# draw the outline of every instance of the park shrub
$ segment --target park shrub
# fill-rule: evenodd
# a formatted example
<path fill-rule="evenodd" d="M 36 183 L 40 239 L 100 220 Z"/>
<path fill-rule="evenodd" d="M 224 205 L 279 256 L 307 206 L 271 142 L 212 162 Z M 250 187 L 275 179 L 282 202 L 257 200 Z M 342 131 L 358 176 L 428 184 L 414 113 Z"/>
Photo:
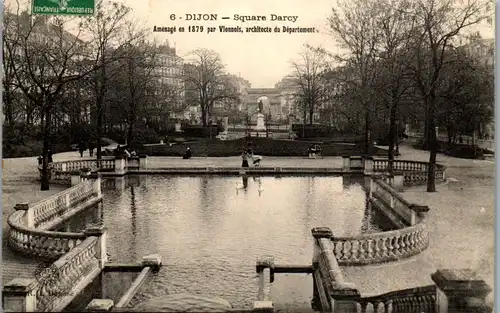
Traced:
<path fill-rule="evenodd" d="M 482 159 L 484 158 L 484 154 L 483 149 L 482 149 L 477 146 L 468 145 L 462 144 L 454 144 L 445 151 L 445 154 L 451 156 L 459 158 L 476 159 Z"/>
<path fill-rule="evenodd" d="M 438 141 L 438 152 L 443 153 L 447 155 L 459 158 L 476 159 L 480 159 L 484 158 L 485 151 L 483 151 L 488 149 L 483 149 L 476 146 L 466 144 L 450 143 L 442 141 Z M 429 150 L 428 144 L 423 139 L 419 139 L 413 146 L 414 148 L 422 150 Z M 487 150 L 491 153 L 492 151 Z"/>
<path fill-rule="evenodd" d="M 312 125 L 306 124 L 307 125 L 301 124 L 293 124 L 292 127 L 292 131 L 300 138 L 326 137 L 333 133 L 333 128 L 327 125 L 313 124 Z"/>
<path fill-rule="evenodd" d="M 216 157 L 239 156 L 249 146 L 245 137 L 240 139 L 223 141 L 216 139 L 205 139 L 190 143 L 181 143 L 170 146 L 166 145 L 147 146 L 138 149 L 137 152 L 146 154 L 152 156 L 182 156 L 188 146 L 194 157 L 201 157 L 205 156 L 212 157 Z M 314 144 L 318 144 L 321 142 L 283 140 L 279 140 L 268 138 L 251 138 L 251 145 L 255 154 L 267 156 L 307 156 L 309 148 Z M 363 145 L 358 144 L 340 143 L 328 143 L 322 145 L 323 149 L 323 155 L 328 156 L 359 155 L 363 154 Z M 386 151 L 372 146 L 370 153 L 374 155 L 387 155 Z"/>
<path fill-rule="evenodd" d="M 186 137 L 205 138 L 211 138 L 209 137 L 215 138 L 222 129 L 220 125 L 215 125 L 204 127 L 200 125 L 188 125 L 190 126 L 186 126 L 183 130 L 182 135 Z"/>

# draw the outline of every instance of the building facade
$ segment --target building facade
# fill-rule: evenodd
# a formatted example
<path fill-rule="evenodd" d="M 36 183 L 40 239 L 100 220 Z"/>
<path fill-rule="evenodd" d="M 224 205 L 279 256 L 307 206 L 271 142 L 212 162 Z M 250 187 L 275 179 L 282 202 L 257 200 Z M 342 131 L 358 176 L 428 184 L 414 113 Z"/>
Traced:
<path fill-rule="evenodd" d="M 184 72 L 184 60 L 176 54 L 176 48 L 171 46 L 167 43 L 158 47 L 157 62 L 154 72 L 160 82 L 160 86 L 165 86 L 164 90 L 168 90 L 170 94 L 164 96 L 169 98 L 166 104 L 169 108 L 170 116 L 172 118 L 185 119 L 189 119 L 189 111 L 187 107 L 185 99 Z"/>

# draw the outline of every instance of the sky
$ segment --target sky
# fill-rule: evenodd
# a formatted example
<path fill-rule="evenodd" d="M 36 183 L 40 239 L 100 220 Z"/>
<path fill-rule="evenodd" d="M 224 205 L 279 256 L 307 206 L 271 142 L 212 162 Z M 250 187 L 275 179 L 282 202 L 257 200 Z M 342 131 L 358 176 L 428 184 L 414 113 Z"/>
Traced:
<path fill-rule="evenodd" d="M 128 0 L 127 3 L 131 6 L 153 26 L 176 26 L 203 25 L 205 29 L 210 26 L 215 27 L 222 25 L 230 27 L 240 26 L 249 27 L 258 25 L 276 27 L 316 27 L 319 33 L 297 33 L 293 34 L 277 33 L 222 33 L 218 31 L 214 33 L 176 33 L 172 34 L 162 33 L 155 33 L 155 37 L 160 40 L 168 39 L 170 43 L 175 45 L 180 56 L 187 54 L 190 50 L 200 47 L 212 49 L 218 52 L 228 71 L 249 80 L 253 88 L 267 88 L 272 87 L 285 76 L 293 71 L 291 64 L 292 60 L 299 58 L 305 44 L 328 47 L 334 51 L 335 47 L 333 40 L 327 33 L 327 18 L 331 11 L 332 0 L 314 0 L 314 6 L 311 1 L 299 0 L 205 0 Z M 185 21 L 185 14 L 218 13 L 218 21 Z M 244 22 L 232 20 L 235 14 L 246 16 L 251 15 L 266 16 L 267 21 L 255 22 Z M 270 21 L 270 14 L 285 16 L 298 16 L 296 22 L 286 21 Z M 170 21 L 170 14 L 181 16 L 183 20 Z M 222 20 L 221 16 L 231 16 L 230 20 Z"/>
<path fill-rule="evenodd" d="M 339 51 L 332 37 L 328 33 L 327 19 L 336 0 L 120 0 L 126 5 L 133 9 L 133 15 L 150 26 L 151 36 L 162 42 L 167 41 L 176 47 L 178 55 L 185 56 L 192 50 L 196 48 L 205 48 L 214 50 L 219 53 L 228 72 L 238 75 L 248 80 L 253 88 L 271 88 L 286 75 L 293 73 L 291 61 L 299 59 L 305 44 L 323 47 L 329 51 L 335 53 Z M 285 26 L 294 27 L 315 27 L 318 32 L 314 33 L 221 33 L 217 29 L 222 25 L 230 27 L 240 26 L 244 27 L 260 26 L 281 27 Z M 186 14 L 218 14 L 218 21 L 186 21 Z M 254 15 L 267 17 L 267 21 L 253 22 L 242 22 L 233 20 L 235 14 L 242 16 Z M 153 32 L 153 26 L 168 27 L 186 27 L 186 32 L 162 33 Z M 297 21 L 270 21 L 271 14 L 282 16 L 297 16 Z M 494 37 L 492 28 L 484 25 L 480 30 L 483 37 L 490 38 Z M 189 25 L 204 27 L 204 32 L 187 32 Z M 207 33 L 207 27 L 216 27 L 218 32 L 212 33 Z M 169 18 L 172 13 L 181 18 L 173 21 Z M 228 16 L 232 18 L 224 21 L 221 16 Z"/>

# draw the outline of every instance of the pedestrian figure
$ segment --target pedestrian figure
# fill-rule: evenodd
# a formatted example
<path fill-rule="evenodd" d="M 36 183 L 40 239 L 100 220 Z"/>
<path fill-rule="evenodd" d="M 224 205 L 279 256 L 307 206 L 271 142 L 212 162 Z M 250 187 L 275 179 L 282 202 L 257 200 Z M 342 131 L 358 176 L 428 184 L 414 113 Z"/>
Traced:
<path fill-rule="evenodd" d="M 247 168 L 249 167 L 248 158 L 249 154 L 248 156 L 248 151 L 246 150 L 245 149 L 242 155 L 242 167 L 246 167 Z"/>
<path fill-rule="evenodd" d="M 191 152 L 190 148 L 188 146 L 184 155 L 183 154 L 183 159 L 190 159 L 192 155 Z"/>
<path fill-rule="evenodd" d="M 48 163 L 52 163 L 53 161 L 53 154 L 51 149 L 49 147 L 48 152 Z"/>
<path fill-rule="evenodd" d="M 92 139 L 89 143 L 89 153 L 90 157 L 93 157 L 93 153 L 95 146 L 95 144 L 93 140 Z"/>
<path fill-rule="evenodd" d="M 84 142 L 82 141 L 80 141 L 78 148 L 79 148 L 79 152 L 81 157 L 83 157 L 83 154 L 85 150 Z"/>

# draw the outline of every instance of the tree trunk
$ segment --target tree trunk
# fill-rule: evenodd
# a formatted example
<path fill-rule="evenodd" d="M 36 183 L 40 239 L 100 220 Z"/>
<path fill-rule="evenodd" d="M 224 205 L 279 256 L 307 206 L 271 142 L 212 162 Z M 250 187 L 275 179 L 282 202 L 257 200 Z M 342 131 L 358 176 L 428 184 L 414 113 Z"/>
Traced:
<path fill-rule="evenodd" d="M 312 104 L 313 103 L 310 103 L 309 110 L 309 124 L 312 125 L 313 125 L 313 123 L 314 107 Z"/>
<path fill-rule="evenodd" d="M 392 103 L 390 110 L 390 117 L 389 136 L 388 140 L 389 138 L 388 160 L 389 158 L 388 169 L 389 173 L 392 174 L 393 172 L 393 164 L 395 153 L 394 155 L 395 142 L 397 137 L 396 134 L 396 126 L 397 106 L 396 101 L 398 101 L 394 99 L 393 98 Z"/>
<path fill-rule="evenodd" d="M 428 116 L 427 120 L 428 124 L 429 144 L 430 152 L 428 172 L 427 192 L 436 192 L 435 179 L 435 172 L 437 153 L 437 142 L 435 124 L 435 91 L 431 90 L 428 103 L 429 105 Z"/>
<path fill-rule="evenodd" d="M 305 127 L 307 119 L 307 111 L 305 107 L 304 106 L 303 113 L 303 123 L 302 134 L 302 138 L 305 138 Z"/>
<path fill-rule="evenodd" d="M 202 125 L 203 127 L 207 127 L 208 122 L 207 119 L 208 111 L 207 113 L 206 107 L 205 109 L 202 105 L 201 110 L 201 117 Z"/>
<path fill-rule="evenodd" d="M 6 125 L 13 125 L 14 123 L 14 119 L 12 99 L 11 92 L 9 88 L 5 88 L 3 93 L 4 97 L 4 103 L 5 121 Z"/>
<path fill-rule="evenodd" d="M 48 156 L 48 151 L 50 142 L 51 124 L 51 109 L 52 103 L 50 103 L 51 99 L 46 99 L 47 102 L 44 104 L 45 108 L 45 120 L 43 132 L 43 150 L 42 154 L 43 158 L 42 168 L 41 187 L 41 191 L 49 190 L 50 186 L 50 172 Z"/>
<path fill-rule="evenodd" d="M 365 115 L 365 123 L 364 127 L 365 133 L 365 138 L 364 153 L 367 154 L 369 153 L 370 147 L 371 145 L 370 140 L 371 142 L 370 135 L 370 115 L 368 110 L 366 110 Z"/>

